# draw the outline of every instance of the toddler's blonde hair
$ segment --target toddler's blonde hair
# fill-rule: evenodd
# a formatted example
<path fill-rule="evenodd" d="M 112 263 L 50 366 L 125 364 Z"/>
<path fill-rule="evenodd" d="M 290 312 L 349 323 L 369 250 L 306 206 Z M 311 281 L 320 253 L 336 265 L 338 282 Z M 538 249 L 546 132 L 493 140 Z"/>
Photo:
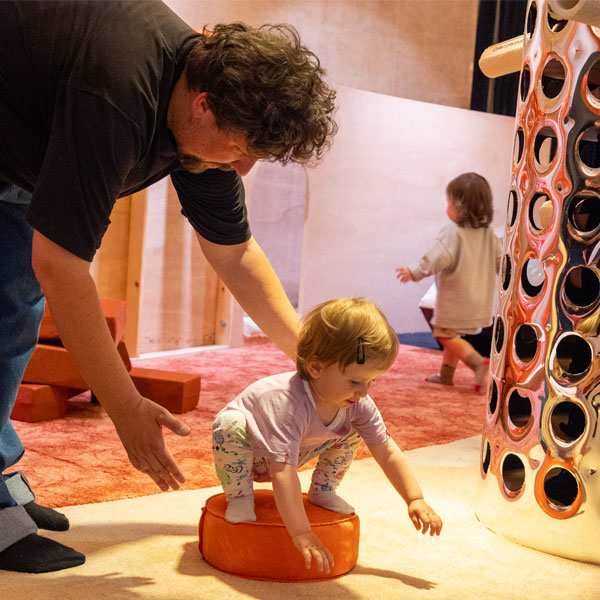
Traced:
<path fill-rule="evenodd" d="M 306 366 L 308 361 L 315 358 L 327 365 L 337 363 L 343 371 L 351 363 L 361 364 L 367 361 L 375 361 L 386 371 L 394 361 L 398 351 L 398 337 L 382 312 L 375 304 L 362 298 L 339 298 L 322 303 L 310 311 L 304 318 L 298 340 L 296 366 L 300 377 L 306 380 L 310 379 Z"/>

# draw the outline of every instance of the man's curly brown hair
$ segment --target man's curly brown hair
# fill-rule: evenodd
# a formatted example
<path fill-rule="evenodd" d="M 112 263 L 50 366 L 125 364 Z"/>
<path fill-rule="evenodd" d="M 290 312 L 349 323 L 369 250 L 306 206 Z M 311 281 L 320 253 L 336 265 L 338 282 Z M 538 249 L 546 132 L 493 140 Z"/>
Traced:
<path fill-rule="evenodd" d="M 203 35 L 190 52 L 185 71 L 189 89 L 199 93 L 206 92 L 208 106 L 215 116 L 218 128 L 245 135 L 251 153 L 285 164 L 289 162 L 308 163 L 320 159 L 331 143 L 331 139 L 337 131 L 337 125 L 333 118 L 336 93 L 322 80 L 325 73 L 317 56 L 302 45 L 297 31 L 291 25 L 265 25 L 257 29 L 241 23 L 215 25 L 210 35 Z"/>

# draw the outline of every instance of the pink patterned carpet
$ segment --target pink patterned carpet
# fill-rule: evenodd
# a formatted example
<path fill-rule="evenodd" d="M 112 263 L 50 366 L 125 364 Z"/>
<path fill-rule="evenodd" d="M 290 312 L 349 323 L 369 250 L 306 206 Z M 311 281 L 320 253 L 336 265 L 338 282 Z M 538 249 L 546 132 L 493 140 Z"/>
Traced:
<path fill-rule="evenodd" d="M 131 467 L 112 424 L 101 407 L 90 402 L 88 393 L 71 400 L 66 418 L 36 423 L 13 422 L 26 448 L 25 455 L 18 465 L 31 482 L 40 503 L 53 507 L 100 502 L 148 495 L 161 492 L 149 478 Z M 479 434 L 483 427 L 485 397 L 473 393 L 472 373 L 462 365 L 458 368 L 454 387 L 439 386 L 425 382 L 425 375 L 437 372 L 442 352 L 402 345 L 394 366 L 373 384 L 370 392 L 381 411 L 391 434 L 404 450 L 445 443 Z M 275 345 L 267 344 L 207 352 L 173 358 L 138 361 L 135 366 L 198 373 L 203 377 L 199 405 L 193 410 L 178 416 L 191 427 L 192 433 L 185 439 L 166 432 L 167 444 L 187 479 L 182 489 L 194 489 L 219 485 L 213 470 L 210 432 L 214 416 L 223 405 L 258 378 L 295 369 L 293 364 Z M 359 450 L 358 458 L 370 456 L 364 444 Z"/>

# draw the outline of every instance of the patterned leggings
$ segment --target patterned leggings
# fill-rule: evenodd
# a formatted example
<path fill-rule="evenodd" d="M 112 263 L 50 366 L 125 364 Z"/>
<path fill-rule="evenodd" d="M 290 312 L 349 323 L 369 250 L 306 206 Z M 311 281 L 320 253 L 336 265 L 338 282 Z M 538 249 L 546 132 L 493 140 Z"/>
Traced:
<path fill-rule="evenodd" d="M 251 443 L 247 429 L 245 415 L 239 411 L 233 409 L 224 411 L 217 416 L 213 425 L 213 454 L 216 471 L 228 501 L 235 498 L 248 497 L 253 495 L 253 481 L 270 481 L 270 460 L 266 457 L 253 455 Z M 318 447 L 302 453 L 299 457 L 299 467 L 317 456 L 318 462 L 312 476 L 311 489 L 322 491 L 334 491 L 341 481 L 350 466 L 361 441 L 360 436 L 353 429 L 347 436 L 330 440 Z"/>

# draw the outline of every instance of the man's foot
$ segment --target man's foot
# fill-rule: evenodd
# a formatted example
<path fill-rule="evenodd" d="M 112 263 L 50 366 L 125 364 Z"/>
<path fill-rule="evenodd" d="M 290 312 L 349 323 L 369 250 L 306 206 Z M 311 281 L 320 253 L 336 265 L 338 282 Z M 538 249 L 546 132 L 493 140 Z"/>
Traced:
<path fill-rule="evenodd" d="M 225 517 L 225 520 L 231 523 L 250 522 L 256 521 L 256 515 L 254 511 L 254 497 L 240 497 L 228 501 Z"/>
<path fill-rule="evenodd" d="M 85 562 L 85 556 L 71 548 L 47 538 L 34 534 L 30 534 L 17 542 L 0 552 L 0 569 L 11 571 L 27 573 L 43 573 L 57 571 L 81 565 Z"/>
<path fill-rule="evenodd" d="M 307 494 L 307 498 L 310 503 L 330 511 L 342 514 L 352 514 L 355 512 L 354 508 L 345 501 L 334 492 L 332 491 L 318 491 L 311 488 Z"/>
<path fill-rule="evenodd" d="M 33 501 L 23 506 L 28 514 L 36 524 L 38 528 L 55 531 L 65 531 L 69 529 L 69 522 L 66 516 L 51 508 L 42 506 L 37 504 Z"/>

